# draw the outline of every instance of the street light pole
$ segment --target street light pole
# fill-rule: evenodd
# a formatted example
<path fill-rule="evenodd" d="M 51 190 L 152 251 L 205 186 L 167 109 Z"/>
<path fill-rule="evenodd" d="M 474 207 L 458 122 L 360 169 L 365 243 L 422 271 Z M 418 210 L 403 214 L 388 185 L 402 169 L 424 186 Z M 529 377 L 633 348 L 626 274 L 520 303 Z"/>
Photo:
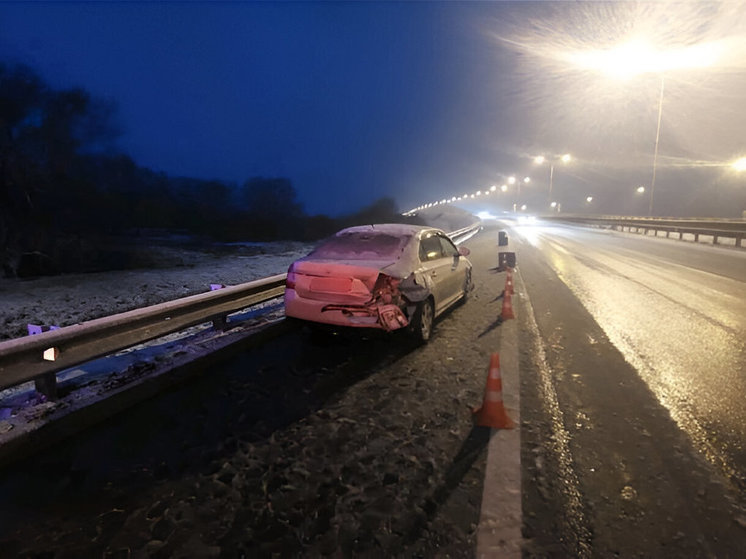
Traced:
<path fill-rule="evenodd" d="M 567 153 L 560 156 L 558 155 L 553 155 L 550 159 L 542 155 L 534 157 L 534 164 L 540 165 L 548 161 L 550 165 L 549 182 L 548 199 L 548 204 L 552 207 L 553 186 L 553 179 L 555 163 L 560 162 L 566 164 L 573 160 L 570 154 Z"/>
<path fill-rule="evenodd" d="M 661 74 L 661 85 L 659 99 L 657 126 L 654 153 L 653 168 L 651 184 L 651 189 L 648 214 L 652 217 L 653 213 L 654 195 L 654 191 L 656 175 L 659 142 L 662 116 L 662 107 L 664 91 L 664 76 Z"/>

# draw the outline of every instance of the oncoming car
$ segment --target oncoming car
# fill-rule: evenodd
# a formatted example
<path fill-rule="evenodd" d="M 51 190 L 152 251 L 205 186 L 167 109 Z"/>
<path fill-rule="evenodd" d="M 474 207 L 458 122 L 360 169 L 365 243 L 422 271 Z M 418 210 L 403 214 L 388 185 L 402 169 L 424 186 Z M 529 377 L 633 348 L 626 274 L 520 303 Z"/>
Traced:
<path fill-rule="evenodd" d="M 348 327 L 376 328 L 391 331 L 407 328 L 419 341 L 427 341 L 431 335 L 434 319 L 457 302 L 465 299 L 472 288 L 471 272 L 472 266 L 468 259 L 468 248 L 458 248 L 443 231 L 430 227 L 401 224 L 378 224 L 346 228 L 326 239 L 308 255 L 294 262 L 288 269 L 284 299 L 286 317 L 317 323 Z"/>

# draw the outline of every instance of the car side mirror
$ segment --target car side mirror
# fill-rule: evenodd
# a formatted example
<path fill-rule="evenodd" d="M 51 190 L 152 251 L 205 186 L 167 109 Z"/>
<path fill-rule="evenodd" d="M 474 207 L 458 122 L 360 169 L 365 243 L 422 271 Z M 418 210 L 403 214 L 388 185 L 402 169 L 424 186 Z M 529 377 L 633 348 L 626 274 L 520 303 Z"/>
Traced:
<path fill-rule="evenodd" d="M 464 247 L 459 247 L 458 252 L 460 256 L 464 256 L 465 257 L 469 255 L 470 254 L 470 250 L 468 248 Z"/>

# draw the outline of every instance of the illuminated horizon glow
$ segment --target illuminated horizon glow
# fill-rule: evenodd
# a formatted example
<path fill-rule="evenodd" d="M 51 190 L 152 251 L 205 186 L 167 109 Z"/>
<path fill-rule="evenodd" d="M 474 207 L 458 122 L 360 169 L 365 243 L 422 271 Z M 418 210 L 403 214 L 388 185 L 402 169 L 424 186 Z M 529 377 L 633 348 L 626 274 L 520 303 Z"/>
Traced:
<path fill-rule="evenodd" d="M 741 157 L 735 161 L 731 164 L 732 168 L 739 172 L 746 171 L 746 157 Z"/>
<path fill-rule="evenodd" d="M 716 65 L 725 52 L 725 45 L 720 41 L 696 44 L 664 50 L 658 49 L 650 42 L 640 37 L 610 48 L 581 51 L 571 51 L 560 54 L 560 58 L 577 68 L 601 73 L 616 79 L 625 80 L 644 73 L 660 74 L 674 70 L 707 68 Z"/>
<path fill-rule="evenodd" d="M 566 149 L 572 153 L 573 176 L 585 178 L 593 174 L 611 175 L 612 169 L 625 175 L 623 180 L 614 181 L 614 188 L 626 188 L 630 184 L 650 182 L 651 137 L 656 133 L 656 122 L 650 117 L 660 104 L 661 81 L 665 78 L 665 94 L 658 168 L 667 170 L 658 177 L 665 184 L 672 180 L 683 181 L 689 188 L 698 189 L 696 175 L 676 175 L 667 171 L 685 167 L 711 169 L 714 182 L 717 172 L 727 166 L 734 175 L 733 156 L 743 150 L 743 130 L 746 123 L 746 113 L 740 109 L 746 90 L 746 11 L 741 3 L 678 3 L 664 1 L 652 3 L 574 3 L 571 9 L 567 3 L 546 3 L 542 13 L 531 16 L 529 29 L 519 20 L 511 28 L 499 27 L 487 31 L 499 46 L 518 54 L 517 65 L 527 85 L 521 89 L 500 83 L 499 92 L 513 95 L 532 109 L 533 137 L 519 144 L 518 154 L 536 165 L 564 165 L 558 158 Z M 602 69 L 603 54 L 623 52 L 626 45 L 628 53 L 656 47 L 659 54 L 635 67 L 628 60 L 625 68 Z M 696 67 L 692 69 L 684 57 L 691 55 Z M 568 183 L 568 191 L 580 188 Z M 613 74 L 630 80 L 613 79 Z"/>

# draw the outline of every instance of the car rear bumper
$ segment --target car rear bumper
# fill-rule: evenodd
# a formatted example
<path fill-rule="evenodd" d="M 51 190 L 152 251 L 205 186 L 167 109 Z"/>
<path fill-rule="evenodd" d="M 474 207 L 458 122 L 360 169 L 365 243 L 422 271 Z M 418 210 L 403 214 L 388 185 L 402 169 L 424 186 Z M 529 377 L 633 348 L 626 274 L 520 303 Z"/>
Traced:
<path fill-rule="evenodd" d="M 376 328 L 390 331 L 406 326 L 408 322 L 401 311 L 393 305 L 371 306 L 337 304 L 300 297 L 294 289 L 286 289 L 284 299 L 286 316 L 313 322 L 345 327 Z"/>

